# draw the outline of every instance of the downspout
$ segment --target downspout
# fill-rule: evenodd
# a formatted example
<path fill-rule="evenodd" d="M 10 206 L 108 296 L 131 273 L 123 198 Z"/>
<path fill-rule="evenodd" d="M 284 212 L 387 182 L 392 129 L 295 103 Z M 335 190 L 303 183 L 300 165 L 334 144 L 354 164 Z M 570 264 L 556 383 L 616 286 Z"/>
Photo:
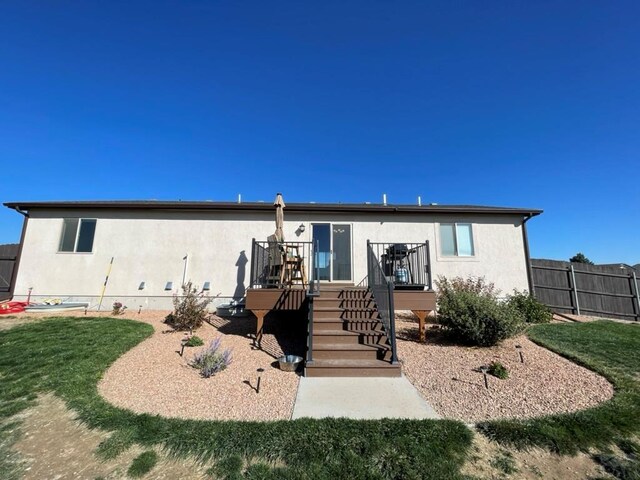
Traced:
<path fill-rule="evenodd" d="M 29 216 L 28 212 L 20 209 L 20 207 L 16 207 L 15 210 L 24 216 L 23 224 L 19 246 L 14 267 L 11 278 L 10 285 L 10 289 L 9 294 L 11 299 L 13 300 L 18 271 L 22 254 L 23 248 Z"/>
<path fill-rule="evenodd" d="M 526 222 L 535 216 L 529 212 L 524 218 L 522 225 L 523 244 L 524 244 L 526 266 L 527 270 L 527 274 L 529 290 L 531 296 L 535 296 L 535 292 L 533 278 L 531 264 L 530 253 L 527 233 Z"/>

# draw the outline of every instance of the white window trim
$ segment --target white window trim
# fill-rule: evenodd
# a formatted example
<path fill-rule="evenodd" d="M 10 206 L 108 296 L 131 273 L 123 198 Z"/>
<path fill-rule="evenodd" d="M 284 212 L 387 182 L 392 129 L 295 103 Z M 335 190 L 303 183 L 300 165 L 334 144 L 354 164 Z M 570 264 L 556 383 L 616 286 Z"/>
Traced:
<path fill-rule="evenodd" d="M 77 217 L 63 217 L 62 227 L 60 232 L 59 239 L 58 249 L 57 253 L 65 255 L 67 254 L 76 255 L 90 255 L 94 253 L 95 235 L 95 230 L 94 233 L 94 237 L 92 240 L 92 247 L 90 252 L 77 252 L 78 242 L 81 228 L 81 224 L 83 220 L 94 220 L 96 223 L 96 231 L 97 229 L 97 218 L 83 217 L 78 217 L 78 223 L 76 231 L 76 235 L 74 241 L 74 247 L 73 251 L 60 251 L 62 238 L 64 232 L 66 219 L 72 219 Z"/>
<path fill-rule="evenodd" d="M 477 240 L 477 224 L 471 221 L 460 220 L 458 221 L 445 221 L 437 223 L 437 228 L 435 233 L 436 251 L 436 260 L 443 262 L 480 262 L 480 252 Z M 467 224 L 471 225 L 472 240 L 473 244 L 474 255 L 470 256 L 444 255 L 442 253 L 442 245 L 440 228 L 442 224 L 451 224 L 455 225 L 462 224 Z"/>

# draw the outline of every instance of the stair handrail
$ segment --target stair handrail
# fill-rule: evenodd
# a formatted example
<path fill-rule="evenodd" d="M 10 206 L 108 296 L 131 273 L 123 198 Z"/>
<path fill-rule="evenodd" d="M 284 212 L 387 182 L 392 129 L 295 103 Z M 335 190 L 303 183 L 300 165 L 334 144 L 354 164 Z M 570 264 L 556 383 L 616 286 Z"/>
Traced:
<path fill-rule="evenodd" d="M 394 300 L 394 282 L 385 276 L 384 271 L 377 258 L 369 240 L 367 240 L 367 257 L 368 285 L 369 289 L 372 293 L 377 306 L 380 318 L 387 334 L 387 338 L 391 351 L 391 364 L 398 364 L 396 342 Z"/>
<path fill-rule="evenodd" d="M 308 327 L 307 352 L 305 365 L 311 365 L 313 362 L 313 324 L 314 320 L 313 316 L 314 304 L 314 299 L 320 296 L 319 264 L 317 256 L 317 252 L 319 251 L 319 242 L 317 239 L 315 243 L 312 243 L 310 256 L 312 264 L 310 271 L 310 277 L 308 280 L 308 288 L 307 292 L 308 304 Z"/>

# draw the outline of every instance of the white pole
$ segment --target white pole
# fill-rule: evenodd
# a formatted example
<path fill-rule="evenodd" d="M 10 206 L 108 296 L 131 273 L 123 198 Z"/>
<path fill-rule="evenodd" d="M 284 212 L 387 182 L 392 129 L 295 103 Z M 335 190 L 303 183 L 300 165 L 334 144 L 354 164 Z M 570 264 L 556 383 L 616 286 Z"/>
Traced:
<path fill-rule="evenodd" d="M 417 199 L 418 206 L 421 206 L 421 196 L 418 196 Z"/>
<path fill-rule="evenodd" d="M 184 287 L 186 279 L 187 274 L 188 262 L 188 254 L 186 254 L 183 258 L 184 262 L 184 266 L 182 284 Z"/>
<path fill-rule="evenodd" d="M 385 192 L 383 195 L 383 205 L 385 205 L 386 207 L 387 203 L 387 196 Z"/>

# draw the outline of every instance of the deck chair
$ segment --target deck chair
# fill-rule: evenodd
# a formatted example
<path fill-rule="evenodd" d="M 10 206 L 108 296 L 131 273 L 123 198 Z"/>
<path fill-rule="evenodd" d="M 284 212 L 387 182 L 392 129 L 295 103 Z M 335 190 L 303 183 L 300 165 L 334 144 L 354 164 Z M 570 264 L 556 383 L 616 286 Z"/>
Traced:
<path fill-rule="evenodd" d="M 266 281 L 268 287 L 278 287 L 281 281 L 281 274 L 284 262 L 284 249 L 282 243 L 278 241 L 276 235 L 270 235 L 267 239 L 268 245 L 267 249 L 268 257 L 268 269 Z"/>

